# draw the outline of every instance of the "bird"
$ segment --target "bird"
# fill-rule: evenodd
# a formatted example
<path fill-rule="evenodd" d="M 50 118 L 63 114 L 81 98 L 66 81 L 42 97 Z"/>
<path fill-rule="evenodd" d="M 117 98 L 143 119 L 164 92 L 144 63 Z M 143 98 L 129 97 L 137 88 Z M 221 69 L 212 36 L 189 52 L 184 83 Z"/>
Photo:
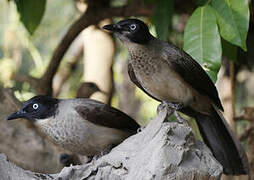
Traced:
<path fill-rule="evenodd" d="M 64 99 L 58 99 L 43 95 L 38 95 L 25 102 L 18 111 L 11 114 L 7 117 L 7 120 L 11 120 L 19 118 L 24 118 L 34 123 L 43 133 L 47 135 L 52 142 L 57 146 L 76 154 L 84 156 L 96 156 L 112 145 L 117 145 L 130 136 L 136 133 L 140 126 L 131 117 L 117 109 L 98 101 L 84 98 Z"/>
<path fill-rule="evenodd" d="M 113 32 L 120 40 L 127 49 L 129 54 L 128 63 L 128 71 L 131 81 L 139 88 L 151 97 L 169 107 L 195 118 L 200 132 L 205 143 L 211 150 L 216 159 L 222 164 L 224 174 L 233 175 L 248 174 L 249 170 L 248 160 L 245 152 L 240 142 L 226 121 L 222 114 L 223 108 L 216 87 L 204 69 L 187 53 L 171 43 L 160 40 L 151 34 L 148 27 L 143 21 L 136 19 L 128 19 L 120 21 L 115 24 L 110 24 L 103 26 L 104 29 Z"/>
<path fill-rule="evenodd" d="M 101 90 L 95 83 L 91 82 L 85 82 L 81 84 L 77 92 L 77 98 L 89 98 L 90 96 L 96 92 L 100 92 L 106 95 L 107 94 L 106 92 Z"/>

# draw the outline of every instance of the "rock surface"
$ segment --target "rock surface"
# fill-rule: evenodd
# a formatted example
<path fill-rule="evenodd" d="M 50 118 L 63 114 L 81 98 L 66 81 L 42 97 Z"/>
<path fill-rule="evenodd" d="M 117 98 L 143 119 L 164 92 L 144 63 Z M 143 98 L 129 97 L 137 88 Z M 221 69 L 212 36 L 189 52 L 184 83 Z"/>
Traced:
<path fill-rule="evenodd" d="M 45 175 L 23 170 L 8 162 L 0 156 L 0 164 L 0 173 L 4 177 L 13 177 L 10 179 L 16 179 L 17 177 L 21 177 L 20 174 L 28 179 L 59 179 L 63 180 L 78 179 L 84 179 L 88 180 L 92 179 L 115 180 L 171 180 L 175 179 L 179 180 L 210 179 L 220 179 L 222 172 L 222 166 L 217 162 L 208 148 L 201 142 L 195 139 L 190 127 L 186 123 L 180 124 L 177 122 L 163 122 L 167 117 L 167 111 L 163 109 L 158 115 L 158 116 L 151 121 L 147 127 L 137 134 L 128 138 L 122 143 L 113 149 L 109 154 L 105 155 L 98 159 L 88 164 L 69 167 L 65 167 L 60 173 L 52 175 Z"/>
<path fill-rule="evenodd" d="M 23 169 L 10 162 L 4 154 L 0 154 L 0 179 L 3 180 L 40 180 L 42 179 L 46 180 L 53 179 L 56 177 L 54 175 L 50 175 L 37 173 L 34 173 L 30 171 L 26 170 Z"/>

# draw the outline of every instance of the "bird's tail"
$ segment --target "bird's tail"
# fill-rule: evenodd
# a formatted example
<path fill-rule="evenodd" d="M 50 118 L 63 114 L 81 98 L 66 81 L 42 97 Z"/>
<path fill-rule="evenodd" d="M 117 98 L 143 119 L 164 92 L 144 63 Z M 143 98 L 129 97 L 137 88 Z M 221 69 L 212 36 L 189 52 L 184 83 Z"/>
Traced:
<path fill-rule="evenodd" d="M 205 143 L 208 145 L 216 159 L 223 165 L 223 170 L 225 174 L 232 175 L 248 174 L 249 170 L 249 165 L 247 157 L 245 152 L 240 142 L 234 134 L 232 130 L 227 123 L 224 118 L 220 111 L 214 106 L 212 108 L 212 112 L 211 116 L 200 114 L 196 114 L 196 120 L 201 134 Z"/>

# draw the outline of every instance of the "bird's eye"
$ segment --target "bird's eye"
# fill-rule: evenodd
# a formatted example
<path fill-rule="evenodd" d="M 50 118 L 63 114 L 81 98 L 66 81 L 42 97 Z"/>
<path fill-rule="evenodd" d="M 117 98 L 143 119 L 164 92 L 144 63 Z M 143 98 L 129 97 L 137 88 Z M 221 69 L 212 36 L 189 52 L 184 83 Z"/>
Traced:
<path fill-rule="evenodd" d="M 33 109 L 38 109 L 38 107 L 39 107 L 37 103 L 33 104 L 32 108 L 33 106 Z"/>
<path fill-rule="evenodd" d="M 132 31 L 136 29 L 136 24 L 132 24 L 131 23 L 130 28 Z"/>

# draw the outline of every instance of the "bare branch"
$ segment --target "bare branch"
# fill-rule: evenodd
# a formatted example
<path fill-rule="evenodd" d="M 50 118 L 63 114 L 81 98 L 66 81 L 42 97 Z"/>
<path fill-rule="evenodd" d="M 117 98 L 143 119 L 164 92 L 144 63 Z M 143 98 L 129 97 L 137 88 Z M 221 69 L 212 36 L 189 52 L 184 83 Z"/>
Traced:
<path fill-rule="evenodd" d="M 239 139 L 241 140 L 239 141 L 243 141 L 249 138 L 252 133 L 254 133 L 254 127 L 251 127 L 247 129 L 241 134 Z"/>
<path fill-rule="evenodd" d="M 38 84 L 39 86 L 38 80 L 39 82 L 39 79 L 32 77 L 28 75 L 18 74 L 20 75 L 16 75 L 15 78 L 15 80 L 22 83 L 27 82 L 34 88 L 38 91 L 39 94 L 40 92 L 40 88 L 37 88 Z"/>
<path fill-rule="evenodd" d="M 244 120 L 250 121 L 250 122 L 254 120 L 254 108 L 252 107 L 244 107 L 242 112 L 241 115 L 238 116 L 234 118 L 235 121 Z"/>
<path fill-rule="evenodd" d="M 63 57 L 70 46 L 75 39 L 79 34 L 83 30 L 89 26 L 91 25 L 98 24 L 101 20 L 118 16 L 149 16 L 153 14 L 154 10 L 154 8 L 147 6 L 142 3 L 137 3 L 133 4 L 121 7 L 107 8 L 103 9 L 99 8 L 93 8 L 94 6 L 88 7 L 88 8 L 84 14 L 71 26 L 66 34 L 63 38 L 54 52 L 49 65 L 46 71 L 38 83 L 40 83 L 43 88 L 43 94 L 51 94 L 52 92 L 52 81 L 55 74 L 58 68 Z M 40 91 L 37 87 L 36 89 Z"/>

